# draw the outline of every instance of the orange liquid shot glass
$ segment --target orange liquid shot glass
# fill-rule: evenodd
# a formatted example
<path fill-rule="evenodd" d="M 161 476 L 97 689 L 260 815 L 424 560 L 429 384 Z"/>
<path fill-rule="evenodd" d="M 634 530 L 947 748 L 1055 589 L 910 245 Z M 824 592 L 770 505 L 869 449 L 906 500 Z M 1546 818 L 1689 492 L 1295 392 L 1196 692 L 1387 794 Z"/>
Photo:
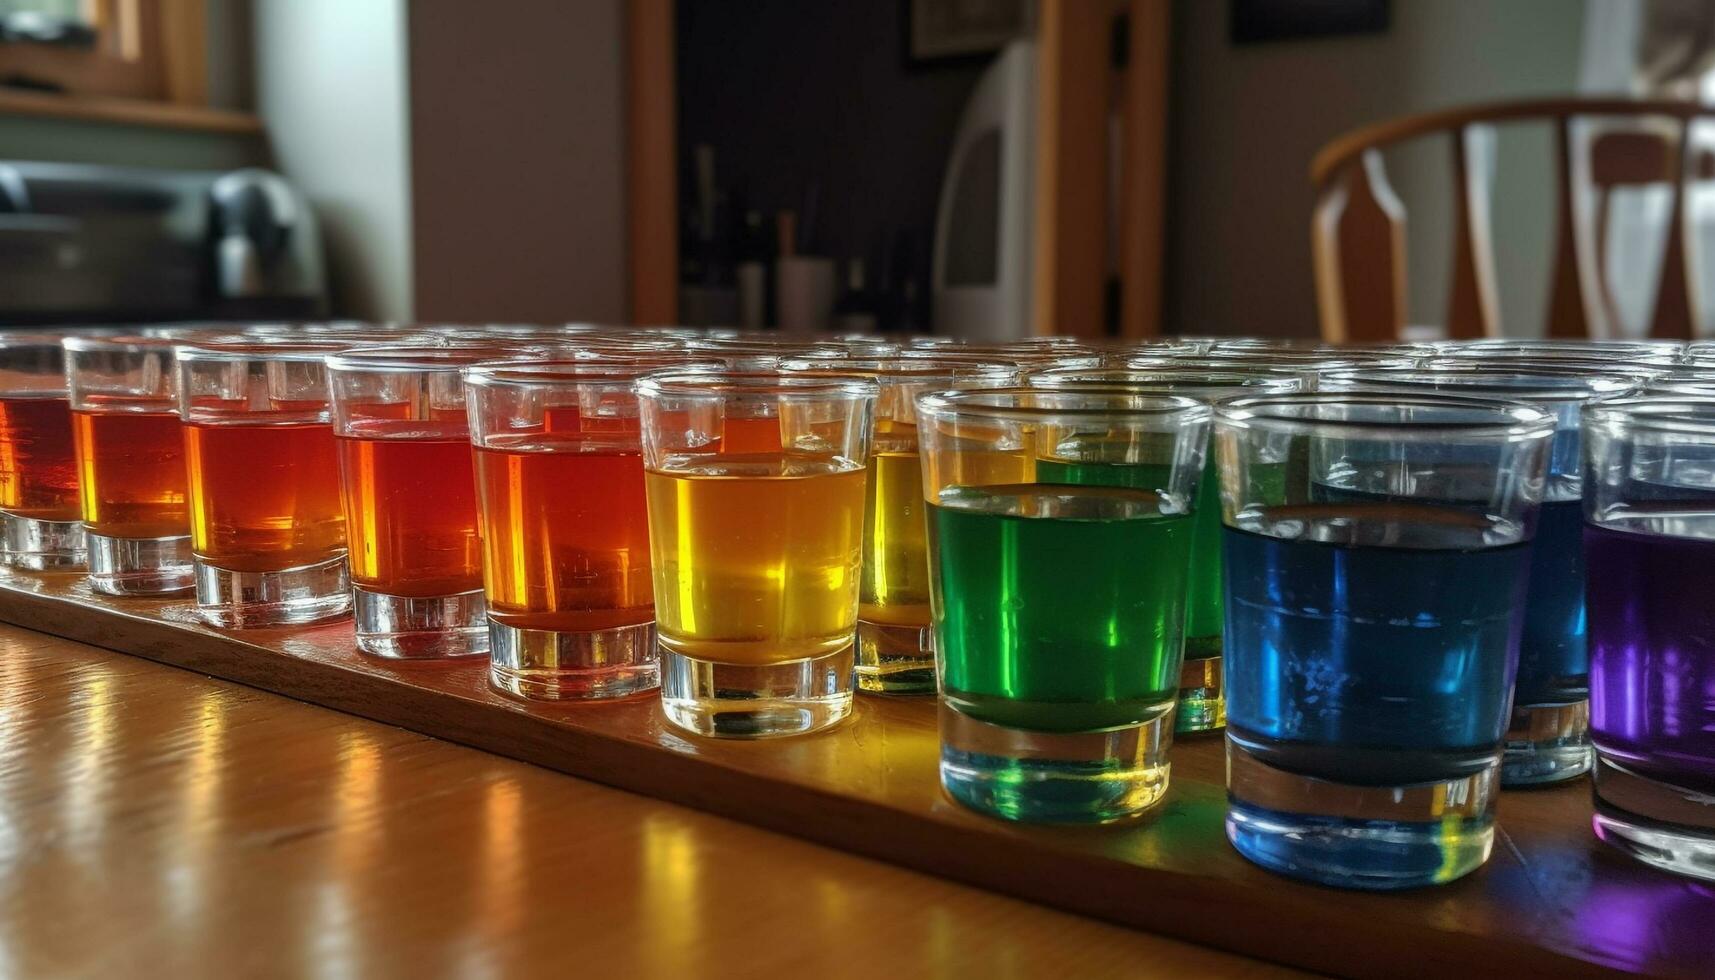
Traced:
<path fill-rule="evenodd" d="M 491 653 L 490 683 L 501 692 L 532 700 L 615 699 L 655 689 L 659 682 L 654 599 L 642 459 L 632 379 L 645 370 L 634 366 L 545 365 L 493 370 L 490 377 L 470 380 L 471 410 L 477 414 L 475 462 L 479 495 Z"/>
<path fill-rule="evenodd" d="M 327 358 L 353 589 L 354 634 L 358 650 L 380 658 L 421 661 L 477 656 L 489 653 L 486 605 L 482 589 L 482 544 L 462 370 L 484 360 L 534 354 L 536 349 L 469 340 L 430 344 L 399 342 L 348 350 Z"/>
<path fill-rule="evenodd" d="M 349 425 L 338 441 L 359 649 L 376 656 L 401 659 L 438 659 L 483 655 L 489 651 L 483 594 L 482 541 L 479 529 L 471 447 L 462 412 L 445 410 L 426 420 L 389 421 L 371 416 Z"/>
<path fill-rule="evenodd" d="M 0 512 L 45 521 L 75 521 L 80 519 L 77 469 L 73 449 L 70 404 L 63 394 L 40 397 L 0 396 Z"/>
<path fill-rule="evenodd" d="M 79 513 L 77 470 L 72 443 L 70 409 L 66 394 L 57 391 L 34 395 L 8 395 L 0 398 L 0 525 L 5 564 L 31 570 L 68 570 L 84 567 L 86 557 L 85 541 Z"/>
<path fill-rule="evenodd" d="M 193 548 L 199 560 L 227 570 L 258 573 L 321 564 L 345 558 L 345 530 L 339 495 L 335 444 L 330 423 L 290 422 L 256 424 L 191 422 L 184 425 L 192 509 Z"/>
<path fill-rule="evenodd" d="M 184 443 L 178 400 L 178 374 L 171 339 L 148 336 L 97 335 L 66 337 L 63 346 L 83 526 L 88 546 L 88 583 L 95 592 L 112 595 L 162 595 L 190 589 L 194 581 Z"/>
<path fill-rule="evenodd" d="M 337 449 L 327 406 L 325 374 L 317 346 L 280 344 L 276 350 L 261 344 L 240 349 L 178 350 L 182 384 L 188 389 L 182 412 L 198 607 L 202 616 L 213 625 L 240 628 L 301 624 L 343 617 L 352 608 Z M 244 378 L 248 386 L 241 400 L 232 389 Z"/>
<path fill-rule="evenodd" d="M 90 584 L 95 591 L 116 595 L 152 595 L 182 591 L 193 586 L 188 483 L 185 463 L 183 426 L 174 406 L 158 403 L 135 402 L 100 410 L 78 409 L 72 415 L 84 525 L 90 548 Z"/>

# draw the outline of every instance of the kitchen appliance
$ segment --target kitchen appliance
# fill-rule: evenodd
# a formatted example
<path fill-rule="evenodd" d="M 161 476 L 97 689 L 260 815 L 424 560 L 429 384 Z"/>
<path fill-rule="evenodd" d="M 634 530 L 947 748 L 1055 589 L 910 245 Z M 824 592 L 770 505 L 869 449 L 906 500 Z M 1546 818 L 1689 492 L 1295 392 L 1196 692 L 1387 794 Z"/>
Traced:
<path fill-rule="evenodd" d="M 306 319 L 327 314 L 327 291 L 323 252 L 315 218 L 301 191 L 273 172 L 252 168 L 223 172 L 179 171 L 23 161 L 0 161 L 0 323 L 11 325 L 70 323 L 116 323 L 173 320 Z"/>

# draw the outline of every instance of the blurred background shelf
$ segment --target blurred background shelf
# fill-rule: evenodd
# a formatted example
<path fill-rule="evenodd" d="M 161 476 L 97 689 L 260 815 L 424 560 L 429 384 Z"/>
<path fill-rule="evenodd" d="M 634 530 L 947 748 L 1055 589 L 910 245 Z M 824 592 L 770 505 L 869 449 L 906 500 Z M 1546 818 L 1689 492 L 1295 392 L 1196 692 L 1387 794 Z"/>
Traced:
<path fill-rule="evenodd" d="M 0 115 L 19 115 L 190 131 L 241 135 L 262 133 L 264 128 L 261 118 L 252 113 L 193 105 L 112 97 L 31 92 L 0 89 Z"/>

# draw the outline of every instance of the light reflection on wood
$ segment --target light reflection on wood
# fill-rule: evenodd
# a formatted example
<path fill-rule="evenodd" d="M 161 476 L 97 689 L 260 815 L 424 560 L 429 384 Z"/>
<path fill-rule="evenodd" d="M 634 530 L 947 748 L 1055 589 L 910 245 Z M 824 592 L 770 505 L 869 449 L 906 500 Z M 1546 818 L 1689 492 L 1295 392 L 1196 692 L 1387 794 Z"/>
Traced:
<path fill-rule="evenodd" d="M 860 963 L 867 974 L 1120 977 L 1154 968 L 1166 975 L 1284 976 L 1278 968 L 1041 908 L 405 732 L 128 657 L 0 624 L 0 976 L 233 976 L 406 977 L 830 975 Z"/>

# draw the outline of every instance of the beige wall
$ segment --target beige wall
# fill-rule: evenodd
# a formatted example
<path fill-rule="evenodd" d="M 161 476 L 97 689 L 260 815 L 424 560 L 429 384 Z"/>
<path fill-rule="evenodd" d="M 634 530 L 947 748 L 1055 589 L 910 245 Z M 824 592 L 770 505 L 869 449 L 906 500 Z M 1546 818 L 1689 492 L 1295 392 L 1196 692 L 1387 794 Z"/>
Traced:
<path fill-rule="evenodd" d="M 416 0 L 408 6 L 416 309 L 419 319 L 474 322 L 617 322 L 625 318 L 625 190 L 623 167 L 623 26 L 621 0 L 506 0 L 504 17 L 482 16 L 468 0 Z"/>
<path fill-rule="evenodd" d="M 1308 232 L 1312 195 L 1307 175 L 1312 154 L 1330 138 L 1358 125 L 1429 108 L 1519 96 L 1571 94 L 1577 90 L 1585 0 L 1394 0 L 1387 34 L 1239 46 L 1228 43 L 1228 3 L 1206 0 L 1176 2 L 1170 155 L 1167 325 L 1183 333 L 1309 335 L 1317 331 Z M 1502 129 L 1493 197 L 1502 324 L 1511 335 L 1540 333 L 1551 265 L 1553 172 L 1549 131 L 1543 126 Z M 1446 140 L 1421 141 L 1389 157 L 1389 173 L 1407 208 L 1411 323 L 1440 323 L 1446 302 L 1452 189 Z"/>
<path fill-rule="evenodd" d="M 256 104 L 267 126 L 273 157 L 279 170 L 303 189 L 320 218 L 327 250 L 334 309 L 338 314 L 381 320 L 410 320 L 413 315 L 411 176 L 406 59 L 405 0 L 256 0 L 254 8 Z"/>

